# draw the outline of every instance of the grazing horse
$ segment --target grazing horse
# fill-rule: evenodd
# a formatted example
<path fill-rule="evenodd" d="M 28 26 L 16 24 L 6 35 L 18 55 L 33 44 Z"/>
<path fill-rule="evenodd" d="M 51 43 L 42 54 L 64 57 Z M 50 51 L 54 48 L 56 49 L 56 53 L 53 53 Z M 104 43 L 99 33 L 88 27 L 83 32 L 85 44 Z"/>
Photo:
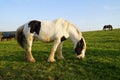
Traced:
<path fill-rule="evenodd" d="M 57 19 L 53 21 L 42 21 L 34 20 L 30 21 L 27 23 L 26 23 L 18 28 L 16 32 L 16 37 L 17 41 L 20 45 L 25 51 L 26 52 L 25 57 L 28 60 L 26 61 L 32 62 L 36 62 L 36 61 L 32 55 L 31 50 L 32 45 L 33 41 L 33 38 L 36 37 L 40 40 L 44 42 L 54 42 L 54 44 L 51 50 L 51 52 L 48 59 L 48 62 L 55 62 L 54 56 L 56 51 L 56 49 L 58 49 L 58 53 L 57 58 L 60 59 L 64 59 L 63 55 L 62 54 L 62 45 L 65 39 L 70 38 L 74 43 L 74 49 L 76 53 L 76 57 L 82 59 L 85 57 L 86 45 L 85 40 L 82 35 L 82 34 L 75 25 L 74 25 L 66 20 L 62 19 Z"/>
<path fill-rule="evenodd" d="M 2 41 L 4 40 L 2 39 L 7 39 L 7 41 L 10 39 L 15 38 L 15 33 L 13 32 L 2 32 L 1 42 Z"/>
<path fill-rule="evenodd" d="M 7 41 L 12 38 L 8 36 L 2 36 L 1 41 L 3 41 L 3 39 L 7 39 Z"/>
<path fill-rule="evenodd" d="M 108 30 L 112 30 L 113 29 L 112 25 L 105 25 L 103 28 L 103 30 L 106 30 L 108 27 Z"/>

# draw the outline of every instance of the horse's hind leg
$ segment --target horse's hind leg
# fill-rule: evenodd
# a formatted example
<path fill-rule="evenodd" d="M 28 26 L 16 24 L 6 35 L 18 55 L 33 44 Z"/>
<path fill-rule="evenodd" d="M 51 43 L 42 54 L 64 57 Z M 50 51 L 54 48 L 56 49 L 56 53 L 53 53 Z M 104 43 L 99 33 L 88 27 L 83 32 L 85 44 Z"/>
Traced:
<path fill-rule="evenodd" d="M 1 43 L 3 38 L 3 36 L 1 39 Z"/>
<path fill-rule="evenodd" d="M 6 38 L 8 42 L 8 37 L 6 37 Z"/>
<path fill-rule="evenodd" d="M 31 48 L 32 50 L 33 37 L 34 36 L 30 35 L 26 38 L 27 40 L 27 44 L 25 50 L 26 52 L 25 57 L 27 61 L 32 62 L 36 62 L 36 61 L 32 55 Z"/>
<path fill-rule="evenodd" d="M 63 42 L 61 42 L 58 47 L 58 51 L 57 58 L 60 59 L 64 59 L 63 54 L 62 56 L 62 52 Z"/>

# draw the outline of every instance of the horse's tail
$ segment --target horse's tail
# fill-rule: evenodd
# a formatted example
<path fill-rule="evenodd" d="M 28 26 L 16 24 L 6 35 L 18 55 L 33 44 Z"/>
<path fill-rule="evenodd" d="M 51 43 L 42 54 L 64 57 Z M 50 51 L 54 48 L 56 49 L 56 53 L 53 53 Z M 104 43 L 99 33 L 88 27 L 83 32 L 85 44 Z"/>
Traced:
<path fill-rule="evenodd" d="M 23 48 L 25 48 L 26 44 L 27 46 L 27 41 L 25 35 L 23 31 L 24 27 L 24 25 L 21 26 L 17 29 L 15 37 L 19 45 Z"/>

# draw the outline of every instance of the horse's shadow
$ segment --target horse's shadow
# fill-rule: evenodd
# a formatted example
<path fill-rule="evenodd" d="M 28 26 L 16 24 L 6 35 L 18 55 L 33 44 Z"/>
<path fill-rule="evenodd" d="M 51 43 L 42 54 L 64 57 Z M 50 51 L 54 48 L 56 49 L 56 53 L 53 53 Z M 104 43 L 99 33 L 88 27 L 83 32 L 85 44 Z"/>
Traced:
<path fill-rule="evenodd" d="M 23 62 L 24 60 L 23 58 L 24 54 L 23 56 L 23 51 L 13 51 L 15 52 L 11 52 L 11 54 L 0 56 L 0 61 L 11 61 L 9 62 L 14 61 Z M 18 54 L 17 55 L 17 53 L 18 53 Z"/>
<path fill-rule="evenodd" d="M 12 52 L 11 53 L 11 54 L 0 56 L 0 61 L 4 61 L 13 62 L 13 61 L 20 62 L 27 62 L 25 58 L 25 52 L 23 51 L 14 51 Z M 37 62 L 44 61 L 46 60 L 46 62 L 49 55 L 49 52 L 43 51 L 34 51 L 33 49 L 32 54 L 33 52 L 33 57 L 35 58 Z"/>

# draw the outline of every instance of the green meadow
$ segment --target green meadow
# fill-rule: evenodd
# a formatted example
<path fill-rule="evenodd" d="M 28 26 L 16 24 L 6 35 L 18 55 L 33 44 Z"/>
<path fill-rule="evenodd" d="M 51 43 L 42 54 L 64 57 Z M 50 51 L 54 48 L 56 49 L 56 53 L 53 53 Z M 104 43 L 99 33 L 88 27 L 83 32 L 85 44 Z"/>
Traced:
<path fill-rule="evenodd" d="M 8 41 L 4 40 L 1 42 L 0 43 L 0 80 L 120 80 L 120 29 L 115 29 L 112 31 L 95 31 L 83 32 L 83 37 L 84 35 L 87 45 L 86 55 L 85 59 L 81 60 L 76 58 L 73 47 L 74 46 L 71 40 L 69 39 L 64 42 L 63 49 L 63 55 L 65 59 L 63 60 L 57 60 L 56 56 L 55 55 L 56 62 L 52 63 L 48 63 L 47 60 L 48 57 L 52 47 L 53 43 L 44 43 L 39 41 L 35 41 L 33 45 L 32 51 L 34 58 L 38 61 L 35 63 L 30 63 L 25 61 L 25 56 L 24 51 L 17 43 L 15 39 L 10 40 Z"/>

